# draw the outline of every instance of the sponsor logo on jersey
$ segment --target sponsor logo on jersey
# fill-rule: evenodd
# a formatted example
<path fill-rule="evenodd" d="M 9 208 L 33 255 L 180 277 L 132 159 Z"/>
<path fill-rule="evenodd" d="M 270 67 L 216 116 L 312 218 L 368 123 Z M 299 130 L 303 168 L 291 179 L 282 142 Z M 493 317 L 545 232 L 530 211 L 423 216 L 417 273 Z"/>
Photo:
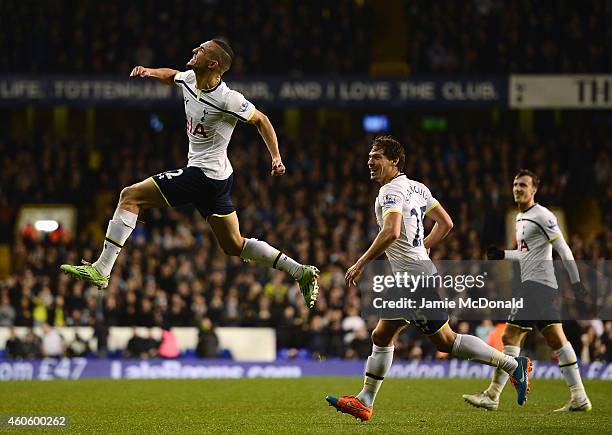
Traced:
<path fill-rule="evenodd" d="M 203 126 L 201 123 L 197 123 L 197 124 L 193 122 L 192 118 L 188 117 L 187 119 L 186 126 L 188 132 L 195 136 L 196 136 L 200 135 L 201 137 L 206 138 L 207 136 Z"/>

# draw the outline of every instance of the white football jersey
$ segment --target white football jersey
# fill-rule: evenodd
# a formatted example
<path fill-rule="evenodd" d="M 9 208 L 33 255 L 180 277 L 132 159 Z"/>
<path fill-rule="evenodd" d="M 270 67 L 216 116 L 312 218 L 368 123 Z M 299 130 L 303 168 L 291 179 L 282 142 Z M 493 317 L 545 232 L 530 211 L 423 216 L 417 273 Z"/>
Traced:
<path fill-rule="evenodd" d="M 424 234 L 423 219 L 428 212 L 438 205 L 438 201 L 434 198 L 428 188 L 423 184 L 407 178 L 405 174 L 400 174 L 388 183 L 381 187 L 375 202 L 375 212 L 378 225 L 382 228 L 384 217 L 390 213 L 401 213 L 402 219 L 400 237 L 389 246 L 386 251 L 393 272 L 407 272 L 417 274 L 423 272 L 428 275 L 436 273 L 436 269 L 431 261 L 423 244 Z"/>
<path fill-rule="evenodd" d="M 546 208 L 536 203 L 531 207 L 523 212 L 518 213 L 516 217 L 515 234 L 519 256 L 521 275 L 521 281 L 535 281 L 553 288 L 558 287 L 554 271 L 552 252 L 552 242 L 558 238 L 563 237 L 554 214 Z"/>
<path fill-rule="evenodd" d="M 227 148 L 238 119 L 244 122 L 249 121 L 255 112 L 255 107 L 239 92 L 229 89 L 226 84 L 222 81 L 213 89 L 207 91 L 197 90 L 196 85 L 195 71 L 190 70 L 177 73 L 174 78 L 175 83 L 182 88 L 187 124 L 187 134 L 189 141 L 188 166 L 201 167 L 207 177 L 218 180 L 225 180 L 232 174 L 233 169 L 227 155 Z"/>

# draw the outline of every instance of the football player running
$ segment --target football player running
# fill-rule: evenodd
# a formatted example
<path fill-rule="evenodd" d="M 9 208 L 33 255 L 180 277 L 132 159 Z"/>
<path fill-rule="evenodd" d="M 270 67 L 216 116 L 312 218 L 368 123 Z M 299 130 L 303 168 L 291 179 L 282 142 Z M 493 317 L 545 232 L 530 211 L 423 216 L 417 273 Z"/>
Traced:
<path fill-rule="evenodd" d="M 442 240 L 449 232 L 453 226 L 451 218 L 425 185 L 410 179 L 402 171 L 405 160 L 405 151 L 401 144 L 389 135 L 375 138 L 369 153 L 368 165 L 371 179 L 381 185 L 375 204 L 375 212 L 380 231 L 368 250 L 348 270 L 345 277 L 347 285 L 356 285 L 366 265 L 374 260 L 384 252 L 389 259 L 393 273 L 405 273 L 417 275 L 433 275 L 438 272 L 428 255 L 428 250 Z M 365 365 L 364 387 L 356 396 L 326 397 L 327 402 L 338 410 L 365 421 L 372 417 L 374 401 L 386 374 L 392 365 L 395 339 L 408 323 L 414 323 L 440 351 L 462 358 L 497 367 L 510 377 L 517 390 L 517 403 L 524 404 L 529 388 L 529 374 L 531 370 L 531 363 L 528 358 L 508 356 L 490 346 L 475 336 L 455 333 L 448 323 L 448 313 L 441 309 L 424 311 L 416 309 L 407 309 L 403 319 L 380 319 L 372 334 L 373 350 Z M 420 288 L 414 293 L 432 301 L 441 300 L 435 289 Z M 425 214 L 436 222 L 428 236 L 424 237 L 423 221 Z"/>

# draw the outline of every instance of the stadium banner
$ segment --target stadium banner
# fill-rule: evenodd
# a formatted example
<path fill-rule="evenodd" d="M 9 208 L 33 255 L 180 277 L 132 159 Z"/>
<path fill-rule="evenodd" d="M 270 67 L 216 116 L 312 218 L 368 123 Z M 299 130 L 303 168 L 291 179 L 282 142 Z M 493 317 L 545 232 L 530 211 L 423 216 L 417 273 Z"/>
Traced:
<path fill-rule="evenodd" d="M 363 360 L 337 360 L 317 361 L 305 360 L 268 363 L 242 363 L 229 360 L 210 360 L 188 359 L 162 360 L 124 360 L 69 358 L 25 361 L 0 361 L 0 381 L 51 380 L 75 380 L 88 378 L 135 379 L 227 379 L 252 378 L 295 378 L 315 376 L 363 376 Z M 461 360 L 452 359 L 431 361 L 399 361 L 393 364 L 386 377 L 405 378 L 491 378 L 494 368 L 489 366 Z M 612 363 L 593 362 L 579 365 L 584 379 L 612 380 Z M 535 361 L 533 375 L 534 379 L 562 379 L 557 363 L 551 361 L 541 362 Z"/>
<path fill-rule="evenodd" d="M 319 77 L 292 79 L 273 77 L 243 79 L 230 77 L 227 81 L 228 86 L 241 92 L 251 101 L 269 107 L 297 107 L 398 108 L 507 107 L 508 76 L 463 77 L 443 76 L 414 76 L 403 78 L 379 78 L 349 76 L 341 78 L 323 78 Z M 99 106 L 144 107 L 162 106 L 177 107 L 183 96 L 181 88 L 166 86 L 154 80 L 131 79 L 115 76 L 55 76 L 37 77 L 0 75 L 0 107 L 67 105 L 65 106 Z"/>
<path fill-rule="evenodd" d="M 423 318 L 429 326 L 445 321 L 450 317 L 455 320 L 478 321 L 518 322 L 525 327 L 534 327 L 536 322 L 556 323 L 564 321 L 612 319 L 612 260 L 574 261 L 581 280 L 581 287 L 572 286 L 565 264 L 560 260 L 539 260 L 535 259 L 520 264 L 516 261 L 442 260 L 438 261 L 398 260 L 407 262 L 404 266 L 398 263 L 395 267 L 400 270 L 393 270 L 387 260 L 375 260 L 365 267 L 358 283 L 362 303 L 361 317 L 375 321 L 379 318 L 388 319 L 402 318 L 411 321 L 422 328 Z"/>
<path fill-rule="evenodd" d="M 607 109 L 612 108 L 612 75 L 594 74 L 596 75 L 510 75 L 509 102 L 510 108 L 515 109 L 527 108 L 540 109 L 553 109 L 557 108 L 578 109 Z"/>

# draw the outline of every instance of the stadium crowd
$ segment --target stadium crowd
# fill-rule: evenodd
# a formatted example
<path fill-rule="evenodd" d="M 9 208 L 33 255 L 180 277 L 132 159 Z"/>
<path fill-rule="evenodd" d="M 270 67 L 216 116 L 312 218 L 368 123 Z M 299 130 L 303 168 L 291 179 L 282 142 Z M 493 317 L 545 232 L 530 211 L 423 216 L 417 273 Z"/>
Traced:
<path fill-rule="evenodd" d="M 610 70 L 610 53 L 612 37 L 610 26 L 606 25 L 612 18 L 612 7 L 609 2 L 596 0 L 578 3 L 566 0 L 553 2 L 521 1 L 476 0 L 469 2 L 406 2 L 408 17 L 408 49 L 407 58 L 413 73 L 559 73 L 606 72 Z"/>
<path fill-rule="evenodd" d="M 281 74 L 285 76 L 302 74 L 367 73 L 370 66 L 373 34 L 385 26 L 385 19 L 370 1 L 358 0 L 309 2 L 262 0 L 255 9 L 246 2 L 236 2 L 184 0 L 168 4 L 157 2 L 128 6 L 118 2 L 72 2 L 62 1 L 40 3 L 33 11 L 28 2 L 5 2 L 0 17 L 12 22 L 2 22 L 3 26 L 12 30 L 0 40 L 0 71 L 31 73 L 127 74 L 135 64 L 178 67 L 185 64 L 194 45 L 215 35 L 223 36 L 232 44 L 237 56 L 231 74 Z M 606 0 L 544 2 L 530 1 L 473 0 L 466 2 L 405 1 L 404 11 L 390 10 L 391 14 L 404 15 L 404 27 L 395 30 L 406 33 L 407 50 L 405 60 L 413 73 L 561 73 L 606 72 L 610 70 L 610 52 L 612 9 Z M 15 26 L 10 23 L 25 23 L 30 26 Z"/>
<path fill-rule="evenodd" d="M 0 47 L 8 53 L 0 61 L 0 70 L 27 72 L 93 73 L 106 74 L 113 73 L 128 74 L 135 64 L 155 66 L 182 66 L 189 60 L 192 47 L 214 36 L 220 36 L 229 40 L 237 56 L 232 67 L 232 74 L 282 73 L 284 75 L 321 72 L 323 66 L 326 73 L 367 73 L 369 56 L 368 45 L 369 9 L 364 3 L 347 0 L 316 3 L 262 0 L 255 9 L 247 2 L 183 0 L 170 3 L 151 2 L 137 5 L 125 5 L 119 2 L 74 2 L 62 1 L 37 5 L 34 13 L 28 4 L 11 3 L 4 6 L 4 17 L 12 16 L 12 20 L 32 23 L 28 30 L 22 27 L 14 27 L 14 33 L 5 39 L 0 38 Z M 23 47 L 31 54 L 26 59 L 19 53 Z"/>
<path fill-rule="evenodd" d="M 129 130 L 118 137 L 100 139 L 95 152 L 104 158 L 92 159 L 92 151 L 75 140 L 61 141 L 46 138 L 38 142 L 0 142 L 0 202 L 8 205 L 1 217 L 11 239 L 17 208 L 25 202 L 72 202 L 80 208 L 79 232 L 71 235 L 61 228 L 52 234 L 40 233 L 30 226 L 23 229 L 12 247 L 13 274 L 0 282 L 0 326 L 154 326 L 216 326 L 267 326 L 276 328 L 278 347 L 287 358 L 306 353 L 320 357 L 367 357 L 371 346 L 369 333 L 375 319 L 362 319 L 359 291 L 344 285 L 344 272 L 373 239 L 378 230 L 373 215 L 373 202 L 378 189 L 369 179 L 366 162 L 369 143 L 366 137 L 336 141 L 331 134 L 304 131 L 299 142 L 280 136 L 288 174 L 280 178 L 269 177 L 269 158 L 261 141 L 238 128 L 229 151 L 235 173 L 233 197 L 240 216 L 242 233 L 265 240 L 302 262 L 316 265 L 322 270 L 320 296 L 314 312 L 306 308 L 297 285 L 286 274 L 254 266 L 223 255 L 205 221 L 191 207 L 146 211 L 119 258 L 101 306 L 97 305 L 98 290 L 59 273 L 59 264 L 96 259 L 101 247 L 99 237 L 113 209 L 93 210 L 95 198 L 107 191 L 115 199 L 123 187 L 150 175 L 184 165 L 184 140 L 181 134 L 156 134 Z M 478 132 L 461 134 L 408 132 L 401 138 L 409 153 L 405 173 L 426 184 L 454 218 L 455 226 L 448 239 L 432 250 L 432 259 L 482 259 L 488 243 L 505 244 L 505 211 L 512 206 L 511 184 L 516 168 L 529 167 L 543 179 L 537 199 L 544 204 L 567 206 L 569 201 L 587 193 L 596 195 L 603 211 L 601 235 L 587 241 L 574 231 L 569 242 L 577 259 L 609 259 L 612 253 L 612 185 L 610 178 L 610 139 L 594 131 L 559 130 L 542 138 L 511 134 Z M 566 332 L 584 359 L 612 360 L 612 322 L 582 321 L 566 326 Z M 413 327 L 406 329 L 398 346 L 398 356 L 408 358 L 440 357 Z M 490 341 L 499 340 L 499 329 L 490 322 L 459 322 L 459 332 L 471 331 Z M 534 351 L 539 342 L 528 343 Z M 31 167 L 27 173 L 17 168 Z"/>

